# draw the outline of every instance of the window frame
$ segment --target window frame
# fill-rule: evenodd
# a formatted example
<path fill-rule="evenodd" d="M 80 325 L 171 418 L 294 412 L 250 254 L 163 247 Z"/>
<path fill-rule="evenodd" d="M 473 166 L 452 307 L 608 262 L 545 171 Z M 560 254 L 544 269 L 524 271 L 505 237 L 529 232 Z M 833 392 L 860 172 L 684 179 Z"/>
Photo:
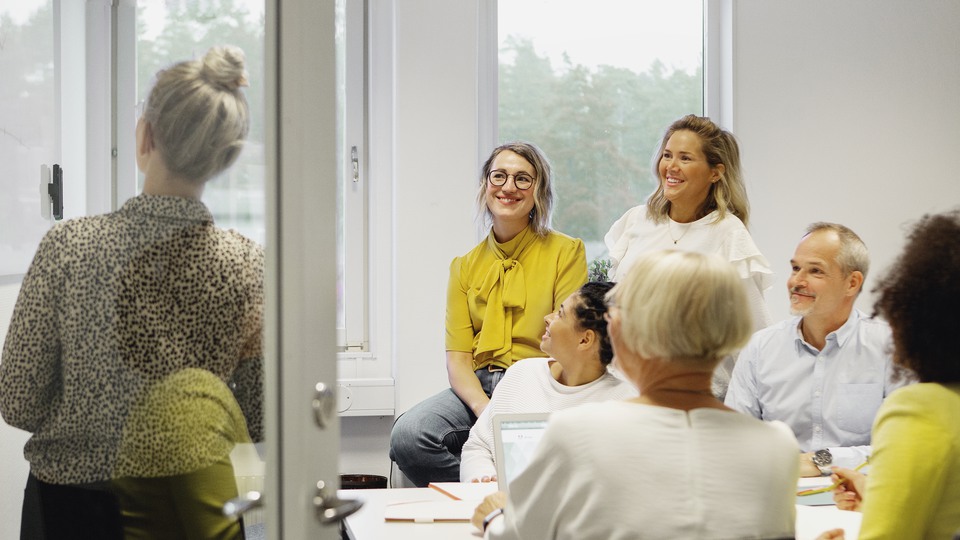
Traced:
<path fill-rule="evenodd" d="M 340 416 L 391 416 L 395 413 L 393 340 L 395 259 L 394 252 L 395 239 L 393 221 L 394 77 L 393 34 L 394 36 L 394 2 L 363 2 L 346 2 L 345 85 L 344 141 L 341 149 L 344 223 L 344 278 L 351 278 L 344 283 L 345 328 L 338 328 L 338 408 Z M 356 145 L 360 179 L 354 183 L 351 151 Z"/>

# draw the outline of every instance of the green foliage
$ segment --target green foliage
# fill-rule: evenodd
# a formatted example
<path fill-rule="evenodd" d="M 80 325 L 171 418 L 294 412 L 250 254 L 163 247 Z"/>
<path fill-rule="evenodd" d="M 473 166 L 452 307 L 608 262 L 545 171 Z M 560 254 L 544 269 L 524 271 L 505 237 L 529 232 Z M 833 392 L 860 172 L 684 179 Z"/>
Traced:
<path fill-rule="evenodd" d="M 608 274 L 612 264 L 610 260 L 597 258 L 590 262 L 588 276 L 588 281 L 593 282 L 605 282 L 610 281 Z"/>
<path fill-rule="evenodd" d="M 573 65 L 567 57 L 560 69 L 554 69 L 549 59 L 538 54 L 531 41 L 510 36 L 501 51 L 499 105 L 499 133 L 501 141 L 528 140 L 536 143 L 545 151 L 553 166 L 557 200 L 553 226 L 564 233 L 584 239 L 588 246 L 600 244 L 609 226 L 629 208 L 643 202 L 656 186 L 650 165 L 664 128 L 675 119 L 687 113 L 702 113 L 701 69 L 694 74 L 669 70 L 656 61 L 644 74 L 603 64 L 593 70 L 581 65 Z"/>

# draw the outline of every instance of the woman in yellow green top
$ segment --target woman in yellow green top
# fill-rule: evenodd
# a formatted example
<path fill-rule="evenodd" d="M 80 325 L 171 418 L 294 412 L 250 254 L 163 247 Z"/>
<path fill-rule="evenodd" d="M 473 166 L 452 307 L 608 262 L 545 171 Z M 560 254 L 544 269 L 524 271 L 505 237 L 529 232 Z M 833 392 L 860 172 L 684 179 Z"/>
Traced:
<path fill-rule="evenodd" d="M 391 437 L 390 457 L 407 477 L 419 487 L 432 482 L 459 481 L 460 452 L 472 426 L 489 401 L 489 396 L 507 368 L 520 359 L 542 355 L 538 347 L 545 328 L 544 317 L 552 312 L 587 280 L 587 267 L 583 242 L 549 229 L 554 195 L 548 161 L 538 146 L 525 142 L 513 142 L 496 147 L 483 166 L 479 181 L 478 210 L 491 231 L 482 242 L 465 255 L 452 260 L 448 288 L 446 324 L 446 364 L 451 387 L 411 408 L 396 420 Z"/>
<path fill-rule="evenodd" d="M 112 489 L 118 496 L 123 515 L 124 536 L 128 539 L 243 539 L 244 534 L 241 522 L 223 515 L 224 502 L 239 495 L 230 454 L 236 445 L 251 442 L 241 407 L 226 383 L 208 370 L 190 367 L 177 371 L 145 388 L 127 416 L 113 474 Z"/>
<path fill-rule="evenodd" d="M 952 539 L 960 530 L 960 356 L 956 344 L 956 333 L 960 323 L 960 209 L 948 213 L 924 217 L 912 232 L 904 252 L 878 287 L 880 294 L 875 309 L 890 322 L 895 349 L 895 360 L 900 367 L 911 372 L 921 382 L 897 390 L 885 400 L 878 413 L 872 432 L 873 449 L 868 476 L 848 469 L 835 468 L 834 481 L 846 481 L 835 490 L 834 498 L 839 508 L 863 512 L 860 539 Z M 821 535 L 821 539 L 844 538 L 842 529 L 835 529 Z"/>

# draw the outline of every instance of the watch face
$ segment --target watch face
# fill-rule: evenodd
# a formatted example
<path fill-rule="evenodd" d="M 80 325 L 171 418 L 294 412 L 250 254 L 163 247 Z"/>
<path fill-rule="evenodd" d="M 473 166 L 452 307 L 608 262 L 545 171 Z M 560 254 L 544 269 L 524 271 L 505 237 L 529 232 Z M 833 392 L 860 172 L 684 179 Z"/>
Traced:
<path fill-rule="evenodd" d="M 811 459 L 817 466 L 825 467 L 832 463 L 832 456 L 828 449 L 822 449 L 816 451 Z"/>

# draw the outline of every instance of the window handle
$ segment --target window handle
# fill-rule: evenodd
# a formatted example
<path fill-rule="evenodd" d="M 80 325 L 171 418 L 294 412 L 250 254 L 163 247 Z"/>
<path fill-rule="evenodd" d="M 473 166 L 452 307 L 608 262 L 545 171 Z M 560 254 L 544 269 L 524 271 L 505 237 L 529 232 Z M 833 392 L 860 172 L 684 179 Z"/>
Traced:
<path fill-rule="evenodd" d="M 355 183 L 359 181 L 359 168 L 358 151 L 356 146 L 351 146 L 351 157 L 353 176 L 353 180 Z"/>
<path fill-rule="evenodd" d="M 41 201 L 41 216 L 46 219 L 50 219 L 51 215 L 55 220 L 62 220 L 63 216 L 63 170 L 58 164 L 54 164 L 52 170 L 45 165 L 41 165 L 41 183 L 40 187 Z"/>

